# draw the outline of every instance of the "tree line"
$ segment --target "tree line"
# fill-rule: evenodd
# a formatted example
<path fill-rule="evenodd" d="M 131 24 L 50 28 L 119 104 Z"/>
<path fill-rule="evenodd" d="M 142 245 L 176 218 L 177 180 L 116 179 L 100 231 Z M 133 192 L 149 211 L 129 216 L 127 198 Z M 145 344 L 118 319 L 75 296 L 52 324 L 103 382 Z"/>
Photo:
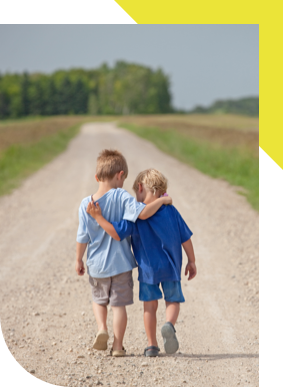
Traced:
<path fill-rule="evenodd" d="M 208 114 L 236 114 L 259 117 L 259 97 L 246 97 L 244 98 L 236 99 L 218 100 L 214 102 L 211 106 L 207 107 L 198 106 L 192 110 L 187 113 Z"/>
<path fill-rule="evenodd" d="M 51 115 L 80 114 L 139 114 L 168 113 L 173 111 L 171 104 L 171 97 L 169 77 L 160 69 L 154 70 L 144 66 L 120 61 L 112 68 L 105 64 L 96 69 L 89 70 L 81 69 L 61 70 L 50 74 L 34 73 L 10 74 L 0 75 L 0 119 L 39 115 L 47 116 Z"/>

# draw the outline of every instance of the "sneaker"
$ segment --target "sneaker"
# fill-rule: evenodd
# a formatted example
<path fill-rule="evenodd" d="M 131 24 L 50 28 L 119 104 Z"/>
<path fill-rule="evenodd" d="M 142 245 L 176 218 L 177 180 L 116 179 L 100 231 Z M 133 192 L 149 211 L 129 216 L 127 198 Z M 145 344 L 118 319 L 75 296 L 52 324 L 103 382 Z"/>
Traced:
<path fill-rule="evenodd" d="M 176 331 L 172 323 L 171 322 L 167 322 L 162 326 L 161 331 L 161 332 L 163 339 L 165 352 L 168 354 L 173 354 L 177 351 L 179 347 L 179 343 L 178 341 L 175 333 Z"/>

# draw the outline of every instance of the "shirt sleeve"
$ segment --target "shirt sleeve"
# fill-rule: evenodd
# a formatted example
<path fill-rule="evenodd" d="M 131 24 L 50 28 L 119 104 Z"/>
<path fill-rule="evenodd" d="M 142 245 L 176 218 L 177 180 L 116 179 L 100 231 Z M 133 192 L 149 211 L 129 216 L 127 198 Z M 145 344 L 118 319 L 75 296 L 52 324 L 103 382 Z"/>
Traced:
<path fill-rule="evenodd" d="M 181 240 L 181 244 L 182 244 L 188 240 L 190 239 L 193 234 L 192 232 L 183 219 L 179 212 L 175 209 L 176 210 L 176 214 L 178 223 Z"/>
<path fill-rule="evenodd" d="M 122 194 L 122 200 L 124 213 L 123 214 L 123 219 L 133 222 L 137 222 L 136 221 L 139 215 L 144 208 L 145 204 L 139 202 L 132 196 L 126 191 L 124 190 Z"/>
<path fill-rule="evenodd" d="M 134 226 L 134 223 L 130 221 L 124 220 L 119 221 L 121 222 L 113 222 L 112 224 L 115 229 L 121 240 L 121 241 L 126 238 L 132 235 Z"/>
<path fill-rule="evenodd" d="M 82 206 L 82 204 L 79 209 L 79 225 L 77 233 L 77 242 L 82 243 L 87 243 L 90 241 L 90 237 L 87 230 L 84 213 Z"/>

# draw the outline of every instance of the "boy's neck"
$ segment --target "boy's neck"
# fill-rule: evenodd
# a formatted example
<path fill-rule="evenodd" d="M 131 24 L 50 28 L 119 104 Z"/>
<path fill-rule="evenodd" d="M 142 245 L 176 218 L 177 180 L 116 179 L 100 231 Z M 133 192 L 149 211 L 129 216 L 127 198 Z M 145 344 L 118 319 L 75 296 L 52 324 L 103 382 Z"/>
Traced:
<path fill-rule="evenodd" d="M 94 201 L 95 200 L 97 200 L 100 198 L 106 193 L 112 189 L 114 188 L 115 190 L 117 187 L 116 183 L 113 178 L 113 180 L 109 180 L 101 182 L 100 180 L 99 183 L 99 187 L 97 191 L 93 196 Z"/>
<path fill-rule="evenodd" d="M 153 192 L 149 191 L 147 191 L 146 196 L 143 202 L 145 203 L 143 204 L 149 204 L 153 202 L 160 197 L 159 193 L 153 194 Z"/>

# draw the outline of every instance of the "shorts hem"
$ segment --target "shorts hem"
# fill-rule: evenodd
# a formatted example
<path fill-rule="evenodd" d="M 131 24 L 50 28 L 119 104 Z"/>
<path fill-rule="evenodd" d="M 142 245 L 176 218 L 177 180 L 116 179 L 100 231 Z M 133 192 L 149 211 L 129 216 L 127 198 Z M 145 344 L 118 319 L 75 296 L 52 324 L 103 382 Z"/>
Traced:
<path fill-rule="evenodd" d="M 92 303 L 93 302 L 96 304 L 103 306 L 107 306 L 109 303 L 109 301 L 106 303 L 97 302 L 96 300 L 92 299 Z"/>
<path fill-rule="evenodd" d="M 116 303 L 118 304 L 114 303 L 110 303 L 112 302 L 110 300 L 109 305 L 112 306 L 116 307 L 123 306 L 128 306 L 134 304 L 134 301 L 122 303 Z"/>
<path fill-rule="evenodd" d="M 154 301 L 155 300 L 159 300 L 163 298 L 162 296 L 158 298 L 154 298 L 147 300 L 146 300 L 139 298 L 139 301 L 146 302 Z"/>
<path fill-rule="evenodd" d="M 178 300 L 177 301 L 173 300 L 163 299 L 167 302 L 176 303 L 183 303 L 186 301 L 184 300 L 180 300 L 182 301 Z"/>

